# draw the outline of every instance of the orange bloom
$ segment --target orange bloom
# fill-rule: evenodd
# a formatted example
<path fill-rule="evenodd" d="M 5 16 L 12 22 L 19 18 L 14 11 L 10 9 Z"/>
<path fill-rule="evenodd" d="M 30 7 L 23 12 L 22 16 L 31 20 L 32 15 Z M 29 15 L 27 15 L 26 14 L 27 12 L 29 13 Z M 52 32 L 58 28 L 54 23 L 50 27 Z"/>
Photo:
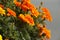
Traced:
<path fill-rule="evenodd" d="M 50 11 L 46 8 L 42 8 L 43 13 L 44 11 L 45 17 L 48 21 L 52 21 L 52 16 L 51 18 Z"/>
<path fill-rule="evenodd" d="M 51 38 L 50 32 L 51 31 L 45 28 L 43 28 L 43 32 L 45 33 L 47 38 Z"/>
<path fill-rule="evenodd" d="M 29 8 L 25 5 L 21 4 L 23 5 L 20 6 L 23 11 L 27 11 Z"/>
<path fill-rule="evenodd" d="M 28 14 L 25 15 L 21 14 L 19 16 L 20 20 L 21 19 L 25 22 L 26 22 L 31 25 L 33 26 L 34 25 L 34 21 L 32 17 Z"/>
<path fill-rule="evenodd" d="M 31 3 L 25 2 L 22 4 L 24 5 L 28 8 L 25 8 L 30 10 L 32 15 L 36 17 L 40 14 L 39 13 L 36 9 Z M 24 10 L 24 9 L 23 8 L 23 10 Z"/>
<path fill-rule="evenodd" d="M 42 28 L 42 32 L 40 34 L 41 36 L 44 32 L 46 35 L 46 36 L 48 39 L 51 38 L 50 30 L 49 30 L 45 27 L 41 27 L 40 31 Z"/>
<path fill-rule="evenodd" d="M 31 14 L 36 17 L 38 17 L 38 16 L 40 13 L 35 9 L 31 9 Z"/>
<path fill-rule="evenodd" d="M 26 14 L 25 17 L 29 22 L 28 23 L 32 25 L 34 25 L 34 21 L 32 17 L 28 14 Z"/>
<path fill-rule="evenodd" d="M 24 21 L 24 22 L 28 21 L 23 14 L 21 14 L 17 17 L 20 17 L 18 18 Z"/>
<path fill-rule="evenodd" d="M 8 13 L 13 16 L 16 17 L 16 13 L 12 10 L 9 8 L 7 8 Z"/>
<path fill-rule="evenodd" d="M 20 7 L 21 3 L 22 2 L 15 2 L 15 5 L 19 7 Z"/>
<path fill-rule="evenodd" d="M 23 2 L 23 4 L 30 8 L 31 10 L 31 8 L 36 9 L 33 4 L 32 4 L 28 2 Z"/>
<path fill-rule="evenodd" d="M 26 5 L 22 4 L 20 3 L 22 2 L 15 2 L 15 5 L 19 7 L 24 11 L 28 11 L 26 10 L 29 9 Z"/>

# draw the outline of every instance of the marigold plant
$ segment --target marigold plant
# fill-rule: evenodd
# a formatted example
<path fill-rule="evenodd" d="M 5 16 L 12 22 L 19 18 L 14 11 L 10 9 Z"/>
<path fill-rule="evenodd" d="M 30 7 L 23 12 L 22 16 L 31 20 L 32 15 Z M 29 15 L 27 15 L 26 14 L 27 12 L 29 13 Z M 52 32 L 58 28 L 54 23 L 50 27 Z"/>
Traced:
<path fill-rule="evenodd" d="M 44 40 L 52 38 L 51 37 L 51 33 L 49 29 L 47 29 L 45 20 L 52 21 L 52 18 L 49 10 L 48 9 L 48 8 L 41 6 L 43 5 L 42 1 L 39 7 L 37 9 L 31 2 L 31 0 L 0 0 L 0 40 Z"/>

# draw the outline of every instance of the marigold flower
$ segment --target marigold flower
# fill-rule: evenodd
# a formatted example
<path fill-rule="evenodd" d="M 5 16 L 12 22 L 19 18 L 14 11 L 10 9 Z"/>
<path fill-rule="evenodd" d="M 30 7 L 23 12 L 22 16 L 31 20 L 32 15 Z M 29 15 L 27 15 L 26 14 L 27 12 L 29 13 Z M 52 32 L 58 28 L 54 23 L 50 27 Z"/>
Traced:
<path fill-rule="evenodd" d="M 41 36 L 43 33 L 46 34 L 46 37 L 49 39 L 49 38 L 51 38 L 51 33 L 50 33 L 50 30 L 47 29 L 46 27 L 41 27 L 41 29 L 40 29 L 42 32 L 40 33 Z M 41 29 L 42 29 L 42 30 Z"/>
<path fill-rule="evenodd" d="M 43 28 L 43 32 L 45 33 L 47 38 L 51 38 L 50 32 L 51 31 L 46 28 Z"/>
<path fill-rule="evenodd" d="M 46 8 L 42 8 L 42 12 L 43 11 L 45 15 L 44 14 L 45 18 L 49 21 L 52 21 L 52 16 L 51 18 L 50 11 Z"/>
<path fill-rule="evenodd" d="M 34 21 L 32 17 L 28 14 L 26 14 L 25 17 L 29 22 L 28 23 L 32 25 L 34 25 Z"/>
<path fill-rule="evenodd" d="M 5 15 L 5 10 L 0 7 L 0 13 L 1 15 Z"/>
<path fill-rule="evenodd" d="M 12 10 L 9 8 L 7 8 L 8 13 L 13 16 L 16 17 L 16 13 Z"/>
<path fill-rule="evenodd" d="M 19 7 L 20 7 L 21 3 L 22 2 L 15 2 L 15 5 Z"/>
<path fill-rule="evenodd" d="M 24 14 L 20 14 L 19 17 L 21 19 L 25 22 L 27 22 L 29 24 L 33 26 L 34 25 L 34 21 L 32 17 L 28 14 L 22 15 Z"/>
<path fill-rule="evenodd" d="M 31 14 L 36 17 L 38 17 L 39 13 L 40 14 L 36 9 L 32 10 L 34 9 L 31 9 Z"/>
<path fill-rule="evenodd" d="M 23 14 L 21 14 L 17 17 L 19 17 L 19 19 L 23 20 L 25 23 L 27 20 Z"/>
<path fill-rule="evenodd" d="M 33 4 L 32 4 L 28 2 L 24 2 L 22 3 L 31 9 L 36 9 Z"/>
<path fill-rule="evenodd" d="M 0 35 L 0 40 L 4 40 L 2 38 L 2 35 Z"/>
<path fill-rule="evenodd" d="M 19 7 L 21 4 L 21 2 L 19 2 L 16 0 L 12 1 L 16 4 L 15 5 Z"/>
<path fill-rule="evenodd" d="M 31 14 L 36 17 L 40 14 L 39 13 L 35 7 L 30 3 L 26 2 L 24 2 L 23 5 L 25 5 L 25 8 L 31 11 Z M 22 9 L 24 10 L 23 7 Z"/>
<path fill-rule="evenodd" d="M 22 3 L 21 8 L 23 11 L 27 11 L 29 9 L 25 4 L 24 6 Z"/>

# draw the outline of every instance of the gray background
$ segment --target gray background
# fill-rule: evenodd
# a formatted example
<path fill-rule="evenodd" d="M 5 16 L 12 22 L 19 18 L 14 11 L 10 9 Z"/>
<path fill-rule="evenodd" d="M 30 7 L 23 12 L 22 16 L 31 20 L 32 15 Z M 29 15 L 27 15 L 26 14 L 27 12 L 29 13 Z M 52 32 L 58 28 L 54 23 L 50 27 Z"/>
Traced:
<path fill-rule="evenodd" d="M 44 6 L 48 8 L 49 8 L 50 11 L 53 18 L 53 21 L 52 22 L 48 22 L 47 20 L 47 29 L 48 27 L 51 31 L 51 40 L 60 40 L 60 2 L 59 4 L 60 0 L 32 0 L 30 1 L 36 6 L 38 6 L 39 5 L 41 1 L 44 2 Z"/>

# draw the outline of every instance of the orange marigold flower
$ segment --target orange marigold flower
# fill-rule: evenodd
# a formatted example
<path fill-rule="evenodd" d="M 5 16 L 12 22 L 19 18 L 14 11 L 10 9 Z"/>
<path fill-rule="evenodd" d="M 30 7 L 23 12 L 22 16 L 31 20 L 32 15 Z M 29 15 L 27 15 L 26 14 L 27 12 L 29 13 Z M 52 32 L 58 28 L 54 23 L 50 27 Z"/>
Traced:
<path fill-rule="evenodd" d="M 25 17 L 29 22 L 28 22 L 30 25 L 34 25 L 34 21 L 32 17 L 28 14 L 26 14 Z"/>
<path fill-rule="evenodd" d="M 23 11 L 27 11 L 29 8 L 25 5 L 21 4 L 23 5 L 20 6 Z"/>
<path fill-rule="evenodd" d="M 31 9 L 31 14 L 36 17 L 38 17 L 39 13 L 40 14 L 36 9 L 32 10 L 34 9 Z"/>
<path fill-rule="evenodd" d="M 44 11 L 45 17 L 48 21 L 52 21 L 52 16 L 51 18 L 50 11 L 46 8 L 42 8 L 43 13 Z"/>
<path fill-rule="evenodd" d="M 31 10 L 31 8 L 36 9 L 33 4 L 32 4 L 28 2 L 23 2 L 23 4 L 30 8 Z"/>
<path fill-rule="evenodd" d="M 12 10 L 9 8 L 7 8 L 8 13 L 13 16 L 16 17 L 16 13 Z"/>
<path fill-rule="evenodd" d="M 26 2 L 22 3 L 28 8 L 25 9 L 29 9 L 31 12 L 33 16 L 37 17 L 39 14 L 39 13 L 35 7 L 30 3 Z"/>
<path fill-rule="evenodd" d="M 44 33 L 48 39 L 52 37 L 51 36 L 50 30 L 49 30 L 45 27 L 41 27 L 40 31 L 42 28 L 42 32 L 39 34 L 42 35 Z"/>
<path fill-rule="evenodd" d="M 21 19 L 25 22 L 26 22 L 31 25 L 33 26 L 34 25 L 34 21 L 32 17 L 28 14 L 25 15 L 21 14 L 19 16 L 20 20 Z"/>
<path fill-rule="evenodd" d="M 50 30 L 46 29 L 48 28 L 43 28 L 43 32 L 45 33 L 47 38 L 51 38 Z"/>
<path fill-rule="evenodd" d="M 22 4 L 20 3 L 22 2 L 15 2 L 15 5 L 19 7 L 24 11 L 27 11 L 29 9 L 26 5 Z"/>
<path fill-rule="evenodd" d="M 17 0 L 12 1 L 14 2 L 16 6 L 20 7 L 21 3 L 22 2 L 18 2 Z"/>
<path fill-rule="evenodd" d="M 21 3 L 22 2 L 15 2 L 15 5 L 19 7 L 20 7 Z"/>
<path fill-rule="evenodd" d="M 25 23 L 27 20 L 23 14 L 21 14 L 17 17 L 19 17 L 19 19 L 23 20 Z"/>

